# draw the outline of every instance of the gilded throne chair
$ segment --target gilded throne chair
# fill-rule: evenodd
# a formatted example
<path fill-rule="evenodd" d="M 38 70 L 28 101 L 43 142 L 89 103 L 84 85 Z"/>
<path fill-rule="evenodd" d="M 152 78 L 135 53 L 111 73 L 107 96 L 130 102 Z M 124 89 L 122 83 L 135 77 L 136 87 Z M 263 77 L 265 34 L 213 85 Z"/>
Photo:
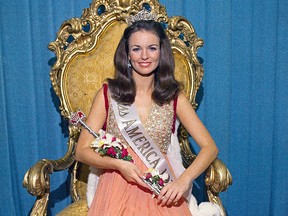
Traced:
<path fill-rule="evenodd" d="M 197 37 L 195 30 L 188 20 L 180 16 L 167 17 L 165 6 L 159 4 L 158 0 L 94 0 L 88 8 L 83 10 L 82 18 L 73 18 L 64 22 L 57 33 L 57 39 L 49 44 L 48 48 L 56 54 L 56 61 L 51 69 L 50 76 L 53 88 L 59 98 L 61 115 L 68 120 L 71 113 L 79 109 L 88 114 L 94 95 L 108 77 L 112 78 L 114 73 L 113 58 L 116 47 L 124 30 L 127 26 L 126 17 L 136 13 L 144 8 L 157 13 L 159 22 L 163 25 L 170 40 L 175 60 L 175 73 L 176 79 L 183 83 L 185 94 L 195 109 L 197 105 L 195 99 L 204 73 L 203 68 L 197 57 L 197 51 L 203 44 L 203 40 Z M 50 189 L 50 175 L 55 171 L 69 170 L 71 177 L 71 195 L 73 203 L 63 210 L 59 215 L 86 215 L 87 211 L 86 194 L 86 187 L 89 168 L 85 165 L 75 161 L 74 154 L 77 141 L 81 128 L 70 125 L 66 154 L 58 160 L 42 159 L 29 169 L 25 175 L 23 182 L 29 193 L 37 197 L 30 215 L 46 215 Z M 224 215 L 226 214 L 218 193 L 225 191 L 232 182 L 232 178 L 228 170 L 221 160 L 216 159 L 210 166 L 206 172 L 205 182 L 208 197 L 211 202 L 216 203 L 221 207 Z M 178 135 L 184 167 L 190 165 L 196 156 L 191 150 L 188 138 L 189 134 L 181 125 L 178 130 Z"/>

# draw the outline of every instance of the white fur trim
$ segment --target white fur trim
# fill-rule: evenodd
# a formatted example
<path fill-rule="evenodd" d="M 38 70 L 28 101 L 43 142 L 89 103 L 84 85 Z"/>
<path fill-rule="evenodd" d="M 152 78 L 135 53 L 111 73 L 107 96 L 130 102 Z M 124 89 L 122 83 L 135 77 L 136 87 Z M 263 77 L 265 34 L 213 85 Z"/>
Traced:
<path fill-rule="evenodd" d="M 90 167 L 90 172 L 88 176 L 87 188 L 86 195 L 88 207 L 90 208 L 91 205 L 97 188 L 99 179 L 101 172 L 101 170 L 94 167 Z"/>

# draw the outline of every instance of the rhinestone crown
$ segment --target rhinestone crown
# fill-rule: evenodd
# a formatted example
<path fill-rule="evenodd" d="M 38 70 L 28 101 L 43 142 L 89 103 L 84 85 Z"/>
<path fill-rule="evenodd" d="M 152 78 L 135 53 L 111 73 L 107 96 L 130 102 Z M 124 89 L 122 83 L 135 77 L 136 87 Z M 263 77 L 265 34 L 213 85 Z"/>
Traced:
<path fill-rule="evenodd" d="M 126 20 L 128 25 L 129 26 L 130 26 L 134 23 L 138 21 L 151 20 L 157 21 L 157 16 L 156 14 L 145 9 L 140 10 L 137 14 L 129 16 L 129 18 L 128 16 Z"/>

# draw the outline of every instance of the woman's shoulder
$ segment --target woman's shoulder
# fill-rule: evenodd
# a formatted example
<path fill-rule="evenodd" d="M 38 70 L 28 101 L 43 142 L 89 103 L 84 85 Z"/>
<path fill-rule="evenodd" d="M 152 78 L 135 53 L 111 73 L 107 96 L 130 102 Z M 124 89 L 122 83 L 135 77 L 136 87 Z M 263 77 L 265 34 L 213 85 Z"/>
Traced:
<path fill-rule="evenodd" d="M 97 91 L 95 95 L 93 103 L 105 102 L 108 92 L 108 85 L 106 82 L 102 84 L 102 85 Z"/>
<path fill-rule="evenodd" d="M 95 96 L 97 97 L 99 95 L 107 94 L 109 88 L 108 87 L 108 83 L 106 82 L 105 81 L 102 85 L 97 91 Z"/>
<path fill-rule="evenodd" d="M 177 114 L 185 112 L 184 113 L 190 112 L 192 109 L 194 112 L 194 109 L 191 104 L 184 92 L 180 92 L 178 95 L 177 110 Z"/>
<path fill-rule="evenodd" d="M 185 92 L 180 91 L 178 95 L 178 99 L 177 99 L 181 105 L 182 102 L 187 102 L 188 100 L 185 94 L 183 93 Z"/>

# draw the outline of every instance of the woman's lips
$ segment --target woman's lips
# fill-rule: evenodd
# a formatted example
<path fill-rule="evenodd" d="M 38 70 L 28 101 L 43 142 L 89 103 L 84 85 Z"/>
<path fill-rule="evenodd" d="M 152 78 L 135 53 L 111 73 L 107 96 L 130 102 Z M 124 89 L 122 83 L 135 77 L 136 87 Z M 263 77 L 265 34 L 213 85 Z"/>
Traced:
<path fill-rule="evenodd" d="M 138 64 L 142 67 L 146 67 L 150 66 L 151 63 L 149 62 L 139 62 Z"/>

